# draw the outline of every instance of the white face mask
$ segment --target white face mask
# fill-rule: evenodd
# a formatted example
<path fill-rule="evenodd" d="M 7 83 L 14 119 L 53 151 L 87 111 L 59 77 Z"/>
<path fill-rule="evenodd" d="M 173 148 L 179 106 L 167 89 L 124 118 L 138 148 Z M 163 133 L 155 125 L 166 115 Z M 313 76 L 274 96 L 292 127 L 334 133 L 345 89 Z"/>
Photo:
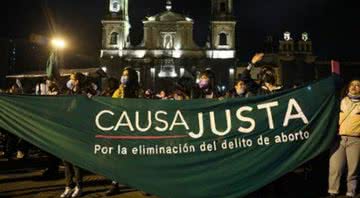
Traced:
<path fill-rule="evenodd" d="M 66 84 L 67 88 L 71 90 L 75 87 L 75 83 L 74 80 L 69 80 Z"/>

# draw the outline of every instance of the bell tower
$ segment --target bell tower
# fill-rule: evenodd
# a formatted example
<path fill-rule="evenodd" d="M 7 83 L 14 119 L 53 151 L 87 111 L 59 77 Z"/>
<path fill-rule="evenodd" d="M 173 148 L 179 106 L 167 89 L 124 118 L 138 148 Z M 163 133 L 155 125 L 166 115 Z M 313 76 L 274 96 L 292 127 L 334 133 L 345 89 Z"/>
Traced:
<path fill-rule="evenodd" d="M 210 27 L 211 33 L 211 41 L 210 41 L 212 50 L 213 49 L 235 50 L 235 31 L 236 21 L 233 12 L 233 0 L 211 0 L 211 23 Z"/>
<path fill-rule="evenodd" d="M 128 0 L 108 0 L 109 4 L 109 8 L 108 13 L 105 18 L 102 22 L 103 27 L 102 38 L 102 46 L 103 50 L 114 50 L 116 49 L 121 50 L 129 46 L 129 34 L 130 26 L 128 12 Z"/>

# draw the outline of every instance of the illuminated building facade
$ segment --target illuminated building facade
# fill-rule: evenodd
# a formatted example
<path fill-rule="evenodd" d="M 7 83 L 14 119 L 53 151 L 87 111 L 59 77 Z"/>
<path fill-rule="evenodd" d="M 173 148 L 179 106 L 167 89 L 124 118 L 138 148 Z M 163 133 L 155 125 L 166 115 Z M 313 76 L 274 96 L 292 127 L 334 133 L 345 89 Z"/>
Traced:
<path fill-rule="evenodd" d="M 171 0 L 167 0 L 164 11 L 153 16 L 147 17 L 143 20 L 144 33 L 142 42 L 136 46 L 132 45 L 130 41 L 130 27 L 128 11 L 128 4 L 132 2 L 128 0 L 109 0 L 109 13 L 102 22 L 103 27 L 102 40 L 102 49 L 100 55 L 102 66 L 107 68 L 107 72 L 111 76 L 119 78 L 121 69 L 129 66 L 134 68 L 138 73 L 140 81 L 144 88 L 163 89 L 171 88 L 172 84 L 182 77 L 187 77 L 191 78 L 195 81 L 200 71 L 210 68 L 216 73 L 217 82 L 221 88 L 227 87 L 232 84 L 235 76 L 236 59 L 235 40 L 235 30 L 236 22 L 233 13 L 233 0 L 211 0 L 211 13 L 210 32 L 205 46 L 198 46 L 193 39 L 193 27 L 194 23 L 193 19 L 173 11 Z"/>

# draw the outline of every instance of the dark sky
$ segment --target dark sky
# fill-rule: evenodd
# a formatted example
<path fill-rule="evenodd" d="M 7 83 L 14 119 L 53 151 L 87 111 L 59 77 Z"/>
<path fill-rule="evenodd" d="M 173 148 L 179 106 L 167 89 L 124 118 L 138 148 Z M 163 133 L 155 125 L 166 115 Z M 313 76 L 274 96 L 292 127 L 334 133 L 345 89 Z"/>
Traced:
<path fill-rule="evenodd" d="M 315 53 L 324 59 L 334 58 L 341 60 L 360 60 L 359 54 L 360 40 L 360 10 L 355 4 L 355 0 L 234 0 L 235 13 L 237 20 L 237 44 L 241 59 L 246 60 L 255 52 L 261 50 L 267 34 L 272 35 L 275 41 L 281 38 L 284 31 L 291 31 L 293 38 L 299 38 L 302 32 L 308 32 L 313 42 Z M 47 36 L 51 35 L 53 31 L 48 22 L 48 12 L 52 16 L 57 31 L 71 41 L 71 49 L 74 54 L 88 56 L 98 56 L 101 45 L 101 20 L 107 11 L 107 0 L 17 0 L 5 0 L 0 9 L 1 13 L 7 21 L 1 25 L 0 38 L 27 38 L 33 33 Z M 194 29 L 195 40 L 199 45 L 203 45 L 207 37 L 210 15 L 210 0 L 173 0 L 173 6 L 175 11 L 183 13 L 193 18 L 195 22 Z M 130 4 L 129 10 L 132 27 L 131 32 L 132 43 L 137 44 L 142 40 L 142 25 L 141 20 L 147 15 L 152 15 L 164 10 L 165 0 L 129 0 Z"/>

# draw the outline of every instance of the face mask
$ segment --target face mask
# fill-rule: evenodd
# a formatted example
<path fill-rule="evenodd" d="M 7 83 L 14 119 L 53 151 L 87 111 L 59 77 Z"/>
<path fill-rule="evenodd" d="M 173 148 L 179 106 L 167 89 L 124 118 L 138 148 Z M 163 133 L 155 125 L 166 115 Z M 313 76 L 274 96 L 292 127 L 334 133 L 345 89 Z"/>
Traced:
<path fill-rule="evenodd" d="M 202 79 L 201 79 L 199 83 L 199 86 L 201 89 L 206 88 L 208 87 L 209 81 L 210 80 Z"/>
<path fill-rule="evenodd" d="M 127 84 L 128 82 L 128 76 L 122 76 L 120 81 L 122 85 L 123 84 Z"/>
<path fill-rule="evenodd" d="M 66 84 L 67 88 L 71 90 L 75 87 L 75 83 L 74 80 L 69 80 Z"/>

